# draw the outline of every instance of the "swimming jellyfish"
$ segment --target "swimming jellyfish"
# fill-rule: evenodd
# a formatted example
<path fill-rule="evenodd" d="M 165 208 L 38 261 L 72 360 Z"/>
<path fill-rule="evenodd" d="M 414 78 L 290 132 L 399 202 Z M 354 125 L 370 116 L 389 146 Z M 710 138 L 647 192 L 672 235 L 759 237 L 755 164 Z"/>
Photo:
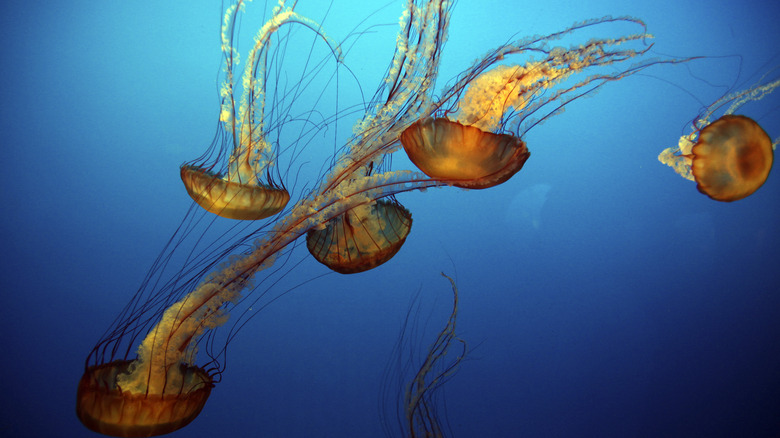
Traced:
<path fill-rule="evenodd" d="M 317 23 L 294 12 L 292 7 L 285 9 L 283 0 L 275 9 L 272 16 L 258 32 L 245 61 L 242 76 L 238 67 L 239 56 L 236 40 L 236 21 L 245 4 L 243 0 L 239 0 L 235 5 L 230 6 L 225 14 L 221 34 L 221 47 L 225 62 L 225 77 L 220 89 L 221 107 L 218 132 L 213 143 L 204 155 L 181 166 L 180 175 L 187 191 L 194 201 L 208 211 L 226 218 L 244 220 L 259 220 L 273 215 L 284 209 L 290 198 L 288 191 L 277 181 L 272 170 L 278 153 L 265 134 L 266 125 L 265 114 L 266 84 L 265 74 L 269 66 L 269 52 L 273 34 L 286 24 L 297 23 L 310 28 L 330 46 L 337 59 L 341 56 L 337 45 L 324 34 Z M 240 100 L 235 96 L 242 90 Z M 240 75 L 240 86 L 237 82 Z"/>
<path fill-rule="evenodd" d="M 649 46 L 634 49 L 622 46 L 649 38 L 643 22 L 632 17 L 604 18 L 577 24 L 566 30 L 544 37 L 537 37 L 501 46 L 466 72 L 455 85 L 445 92 L 437 105 L 438 117 L 422 117 L 400 135 L 400 140 L 411 161 L 428 176 L 446 181 L 453 186 L 475 189 L 489 188 L 505 182 L 521 169 L 530 155 L 525 143 L 521 138 L 524 133 L 547 118 L 563 110 L 566 104 L 595 90 L 606 82 L 621 79 L 653 64 L 652 62 L 635 65 L 615 73 L 606 74 L 590 73 L 594 69 L 622 62 L 645 53 Z M 567 48 L 550 46 L 551 41 L 593 26 L 620 22 L 641 26 L 642 33 L 608 39 L 595 39 L 583 45 Z M 508 64 L 511 55 L 540 54 L 542 59 L 531 59 L 522 64 Z M 538 118 L 520 129 L 524 121 L 544 108 L 549 108 L 548 112 L 539 114 Z M 568 87 L 555 87 L 565 81 L 573 81 Z"/>
<path fill-rule="evenodd" d="M 321 227 L 316 227 L 309 230 L 306 238 L 308 250 L 316 259 L 334 271 L 344 274 L 357 273 L 372 269 L 390 260 L 401 248 L 411 230 L 412 218 L 410 212 L 392 197 L 389 197 L 358 206 L 328 221 Z"/>
<path fill-rule="evenodd" d="M 659 161 L 671 167 L 680 175 L 697 183 L 697 189 L 702 193 L 717 201 L 730 202 L 742 199 L 752 194 L 765 183 L 772 167 L 774 150 L 780 141 L 780 137 L 773 141 L 757 122 L 746 116 L 733 114 L 748 102 L 762 99 L 774 91 L 780 84 L 779 79 L 765 83 L 760 82 L 747 89 L 726 95 L 709 106 L 693 123 L 691 133 L 681 136 L 677 147 L 670 147 L 661 152 L 658 157 Z M 725 105 L 729 105 L 717 120 L 711 121 L 717 112 Z"/>

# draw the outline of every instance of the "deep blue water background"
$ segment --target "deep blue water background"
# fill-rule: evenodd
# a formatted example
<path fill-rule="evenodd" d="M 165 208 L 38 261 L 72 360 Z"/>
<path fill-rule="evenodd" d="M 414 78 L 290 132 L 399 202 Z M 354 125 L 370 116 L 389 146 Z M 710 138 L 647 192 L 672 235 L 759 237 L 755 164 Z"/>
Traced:
<path fill-rule="evenodd" d="M 730 205 L 712 201 L 655 159 L 662 149 L 674 144 L 701 107 L 779 64 L 780 13 L 768 2 L 693 2 L 563 1 L 523 2 L 463 0 L 455 8 L 441 71 L 442 84 L 491 48 L 512 36 L 551 33 L 588 18 L 625 14 L 643 18 L 656 38 L 657 55 L 712 56 L 683 66 L 661 66 L 606 87 L 532 130 L 525 138 L 533 155 L 520 174 L 501 186 L 485 191 L 442 189 L 398 196 L 415 217 L 412 232 L 401 252 L 386 265 L 358 276 L 327 275 L 286 294 L 253 319 L 230 346 L 228 368 L 199 418 L 174 436 L 371 437 L 383 434 L 378 411 L 382 376 L 412 297 L 419 290 L 429 330 L 420 334 L 422 351 L 445 320 L 452 296 L 439 271 L 455 275 L 461 292 L 458 331 L 475 349 L 445 391 L 452 436 L 780 437 L 780 181 L 776 171 L 755 195 Z M 74 414 L 75 391 L 87 353 L 137 288 L 149 266 L 190 206 L 178 176 L 178 165 L 201 154 L 213 136 L 218 110 L 216 75 L 219 68 L 219 1 L 37 2 L 5 6 L 2 14 L 2 188 L 1 287 L 0 436 L 96 436 L 81 425 Z M 367 24 L 387 24 L 362 37 L 345 59 L 369 96 L 376 88 L 391 57 L 401 4 L 393 3 L 368 19 Z M 337 1 L 329 15 L 302 0 L 298 11 L 318 19 L 337 41 L 381 4 Z M 780 135 L 780 94 L 744 110 L 772 136 Z M 326 272 L 325 268 L 308 259 L 293 274 L 302 281 Z M 355 90 L 343 87 L 344 100 L 356 98 Z M 347 136 L 352 119 L 339 128 Z"/>

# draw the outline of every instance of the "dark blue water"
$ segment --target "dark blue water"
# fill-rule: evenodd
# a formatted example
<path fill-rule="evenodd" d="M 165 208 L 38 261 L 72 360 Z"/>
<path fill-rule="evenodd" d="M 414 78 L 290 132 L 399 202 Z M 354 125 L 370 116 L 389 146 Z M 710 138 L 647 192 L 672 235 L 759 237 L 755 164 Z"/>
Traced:
<path fill-rule="evenodd" d="M 655 159 L 660 150 L 675 144 L 699 110 L 728 91 L 751 83 L 780 62 L 778 12 L 765 2 L 690 2 L 562 1 L 462 1 L 456 5 L 441 70 L 442 84 L 512 35 L 547 34 L 592 17 L 630 15 L 643 19 L 656 37 L 655 56 L 711 56 L 682 66 L 660 66 L 607 86 L 530 131 L 525 139 L 532 154 L 523 171 L 501 186 L 480 192 L 448 188 L 399 195 L 415 219 L 410 237 L 397 257 L 371 272 L 350 276 L 331 274 L 293 290 L 257 314 L 230 346 L 227 369 L 199 418 L 174 436 L 382 437 L 380 406 L 382 377 L 413 295 L 421 289 L 421 352 L 448 316 L 451 294 L 439 271 L 455 276 L 460 289 L 459 333 L 474 350 L 444 390 L 452 436 L 780 437 L 780 183 L 776 171 L 753 196 L 729 205 L 712 201 Z M 0 437 L 94 436 L 74 416 L 76 386 L 89 350 L 139 286 L 147 270 L 191 204 L 179 180 L 178 165 L 203 153 L 214 133 L 218 113 L 219 1 L 33 3 L 6 6 L 2 13 L 2 201 Z M 359 39 L 345 59 L 368 98 L 373 93 L 391 59 L 401 2 L 381 9 L 361 27 L 384 23 Z M 320 21 L 336 41 L 383 4 L 337 1 L 328 15 L 302 0 L 299 11 Z M 780 135 L 780 93 L 743 109 L 773 137 Z M 312 166 L 317 171 L 336 134 L 345 139 L 356 114 L 328 132 L 328 145 L 310 145 Z M 303 282 L 328 271 L 308 259 L 291 275 Z M 343 86 L 341 99 L 360 99 L 359 88 Z"/>

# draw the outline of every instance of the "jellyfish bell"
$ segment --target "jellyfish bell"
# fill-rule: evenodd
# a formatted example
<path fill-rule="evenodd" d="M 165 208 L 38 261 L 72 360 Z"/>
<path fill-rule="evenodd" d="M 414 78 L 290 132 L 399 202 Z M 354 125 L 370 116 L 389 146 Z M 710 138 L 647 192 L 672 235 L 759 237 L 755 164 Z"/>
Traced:
<path fill-rule="evenodd" d="M 426 117 L 414 123 L 401 134 L 400 140 L 410 160 L 425 174 L 435 179 L 448 180 L 452 185 L 463 188 L 480 189 L 488 188 L 505 182 L 521 169 L 530 156 L 525 143 L 517 136 L 504 133 L 494 133 L 503 123 L 504 114 L 523 108 L 527 97 L 521 88 L 524 80 L 527 85 L 541 76 L 538 71 L 532 73 L 534 69 L 517 66 L 499 65 L 476 76 L 468 85 L 458 104 L 457 121 L 452 121 L 445 117 L 434 118 Z"/>
<path fill-rule="evenodd" d="M 355 207 L 323 224 L 323 226 L 310 229 L 307 234 L 306 241 L 309 252 L 320 262 L 334 271 L 344 274 L 358 273 L 372 269 L 388 261 L 400 250 L 410 231 L 412 223 L 411 213 L 394 199 L 388 200 L 381 199 L 373 202 Z"/>
<path fill-rule="evenodd" d="M 725 115 L 701 130 L 696 143 L 691 150 L 691 170 L 699 191 L 715 200 L 729 202 L 745 198 L 762 186 L 768 177 L 773 163 L 773 151 L 771 138 L 757 123 L 748 117 L 737 115 Z"/>
<path fill-rule="evenodd" d="M 282 210 L 289 203 L 290 195 L 286 189 L 276 186 L 269 179 L 269 184 L 245 184 L 227 179 L 198 166 L 186 164 L 181 166 L 181 178 L 189 195 L 196 203 L 209 212 L 225 218 L 243 220 L 258 220 L 272 216 Z"/>
<path fill-rule="evenodd" d="M 484 131 L 474 126 L 469 126 L 443 118 L 433 118 L 429 117 L 416 122 L 401 134 L 400 140 L 409 158 L 420 170 L 431 178 L 449 181 L 455 186 L 464 188 L 481 189 L 492 187 L 506 181 L 521 169 L 530 155 L 524 142 L 518 138 L 508 134 L 496 134 Z"/>
<path fill-rule="evenodd" d="M 163 394 L 134 393 L 130 391 L 124 391 L 117 383 L 117 376 L 128 374 L 133 361 L 118 360 L 109 363 L 88 367 L 81 379 L 77 392 L 77 416 L 85 426 L 94 431 L 106 435 L 122 437 L 146 437 L 170 433 L 187 425 L 199 414 L 206 402 L 213 386 L 213 378 L 204 370 L 198 367 L 181 365 L 174 371 L 180 378 L 178 384 L 169 384 Z"/>
<path fill-rule="evenodd" d="M 732 202 L 750 196 L 762 186 L 768 178 L 773 162 L 774 150 L 780 139 L 772 140 L 757 122 L 745 116 L 726 114 L 692 133 L 681 137 L 678 146 L 665 149 L 657 156 L 660 162 L 669 166 L 683 178 L 696 182 L 699 191 L 714 200 L 725 202 Z"/>

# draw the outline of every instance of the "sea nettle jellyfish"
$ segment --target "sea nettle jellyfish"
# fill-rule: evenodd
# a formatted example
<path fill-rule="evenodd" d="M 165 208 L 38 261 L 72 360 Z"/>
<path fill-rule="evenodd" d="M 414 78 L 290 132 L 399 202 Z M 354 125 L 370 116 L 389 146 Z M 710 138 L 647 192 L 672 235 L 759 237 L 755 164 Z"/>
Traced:
<path fill-rule="evenodd" d="M 181 178 L 189 195 L 204 209 L 225 218 L 247 220 L 263 219 L 279 212 L 287 205 L 290 195 L 275 173 L 275 165 L 279 152 L 267 136 L 267 132 L 276 128 L 275 123 L 288 117 L 290 96 L 273 95 L 274 118 L 267 120 L 266 101 L 268 95 L 266 74 L 274 57 L 269 58 L 274 34 L 283 26 L 293 24 L 308 27 L 330 47 L 337 59 L 341 56 L 337 45 L 322 32 L 319 24 L 285 7 L 284 1 L 274 10 L 272 16 L 258 32 L 243 64 L 243 74 L 238 66 L 239 60 L 236 30 L 239 13 L 245 6 L 245 1 L 239 1 L 225 12 L 221 35 L 221 47 L 224 57 L 224 78 L 220 90 L 221 104 L 219 130 L 212 143 L 204 155 L 180 167 Z M 293 93 L 313 92 L 302 83 Z M 313 68 L 321 68 L 323 64 Z"/>
<path fill-rule="evenodd" d="M 314 258 L 335 272 L 346 274 L 360 273 L 376 267 L 390 260 L 401 248 L 411 230 L 412 220 L 411 213 L 392 196 L 357 206 L 317 227 L 308 230 L 306 238 L 307 247 Z"/>
<path fill-rule="evenodd" d="M 775 148 L 780 141 L 780 136 L 773 141 L 757 122 L 747 116 L 734 114 L 747 103 L 762 99 L 774 91 L 780 84 L 780 78 L 773 81 L 762 80 L 750 88 L 726 95 L 709 106 L 693 121 L 691 133 L 681 136 L 677 147 L 670 147 L 661 152 L 658 157 L 659 161 L 671 167 L 680 175 L 697 183 L 697 189 L 702 193 L 717 201 L 730 202 L 742 199 L 752 194 L 764 184 L 771 170 Z M 713 121 L 718 112 L 720 117 Z"/>
<path fill-rule="evenodd" d="M 529 129 L 564 109 L 568 103 L 593 91 L 607 82 L 620 79 L 658 62 L 672 63 L 686 60 L 670 60 L 641 63 L 613 73 L 597 73 L 598 68 L 616 64 L 646 53 L 650 46 L 638 48 L 626 47 L 633 43 L 640 43 L 649 38 L 641 21 L 630 17 L 607 18 L 582 22 L 559 33 L 505 45 L 492 52 L 466 72 L 455 85 L 445 92 L 438 104 L 440 116 L 421 118 L 402 133 L 400 139 L 411 161 L 428 176 L 462 188 L 483 189 L 503 183 L 520 170 L 530 155 L 522 137 Z M 582 45 L 569 48 L 549 46 L 552 41 L 594 26 L 602 26 L 609 23 L 626 23 L 638 25 L 643 32 L 611 39 L 596 39 Z M 516 55 L 535 55 L 523 63 L 510 63 Z"/>
<path fill-rule="evenodd" d="M 510 42 L 493 50 L 434 95 L 441 55 L 447 35 L 452 3 L 442 0 L 409 0 L 404 8 L 396 48 L 385 77 L 355 127 L 353 136 L 328 160 L 329 168 L 276 221 L 259 224 L 252 232 L 210 244 L 190 226 L 199 222 L 188 216 L 152 268 L 144 284 L 89 355 L 77 394 L 77 415 L 91 430 L 117 436 L 150 436 L 180 429 L 198 415 L 222 372 L 226 345 L 250 317 L 247 308 L 262 308 L 286 292 L 268 293 L 278 276 L 288 271 L 284 266 L 299 238 L 308 234 L 311 253 L 333 270 L 366 270 L 388 261 L 399 249 L 410 229 L 410 214 L 391 197 L 406 191 L 449 185 L 484 188 L 507 180 L 527 158 L 521 135 L 578 98 L 613 80 L 621 79 L 658 61 L 624 65 L 648 51 L 644 23 L 632 18 L 606 18 L 588 21 L 548 36 Z M 255 161 L 272 160 L 266 152 L 261 100 L 251 97 L 264 67 L 264 36 L 287 21 L 301 22 L 322 35 L 318 27 L 297 16 L 281 2 L 270 22 L 259 31 L 260 47 L 255 44 L 244 89 L 251 96 L 233 112 L 232 92 L 223 92 L 221 122 L 227 136 L 238 151 L 228 162 L 227 181 L 233 168 L 241 176 L 242 163 L 250 163 L 250 179 Z M 445 155 L 458 163 L 443 174 L 420 165 L 424 173 L 391 169 L 389 154 L 402 149 L 399 139 L 408 128 L 427 124 L 430 119 L 443 119 L 487 133 L 473 136 L 477 148 L 504 142 L 491 140 L 493 135 L 511 135 L 507 154 L 499 153 L 504 146 L 491 146 L 486 154 L 461 153 L 450 135 L 433 136 L 431 148 L 446 147 Z M 569 48 L 553 47 L 551 43 L 565 36 L 575 38 L 581 29 L 597 30 L 618 23 L 638 26 L 639 34 L 592 39 Z M 241 1 L 227 10 L 223 34 L 232 30 Z M 214 336 L 232 314 L 231 326 L 221 344 Z M 483 157 L 477 171 L 462 171 L 475 156 Z M 197 366 L 199 346 L 210 358 Z M 229 209 L 233 195 L 226 195 L 227 202 L 219 211 Z M 233 56 L 232 49 L 226 51 L 226 60 Z M 350 234 L 337 235 L 349 226 Z M 422 161 L 431 162 L 423 151 Z"/>

